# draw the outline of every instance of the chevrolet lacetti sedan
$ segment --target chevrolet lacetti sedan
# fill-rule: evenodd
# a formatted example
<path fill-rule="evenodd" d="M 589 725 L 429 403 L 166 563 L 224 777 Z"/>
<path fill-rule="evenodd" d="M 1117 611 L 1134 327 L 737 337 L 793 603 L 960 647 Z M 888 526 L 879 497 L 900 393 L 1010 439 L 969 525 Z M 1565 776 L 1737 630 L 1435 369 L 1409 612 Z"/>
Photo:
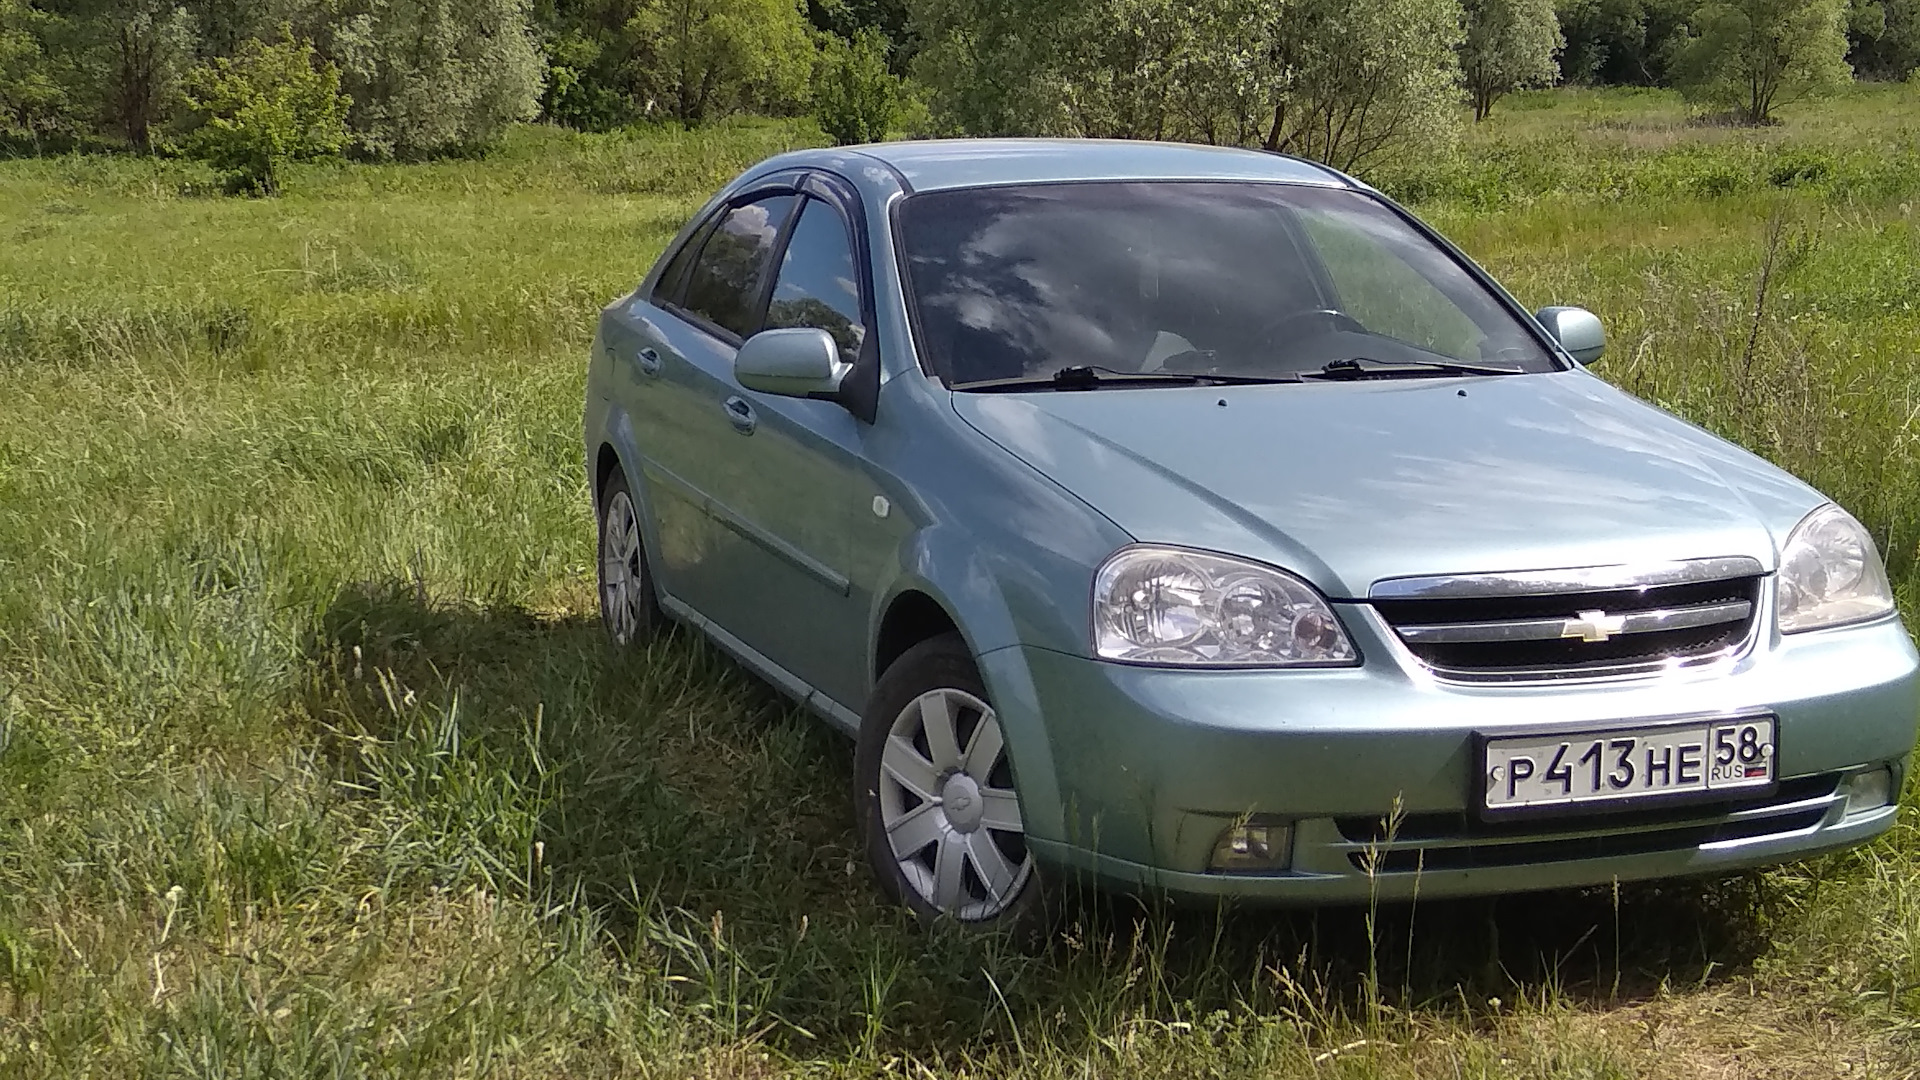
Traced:
<path fill-rule="evenodd" d="M 854 792 L 866 853 L 883 888 L 925 918 L 1030 926 L 1043 885 L 1085 880 L 1178 895 L 1297 902 L 1494 893 L 1735 870 L 1859 844 L 1891 826 L 1920 707 L 1915 655 L 1871 536 L 1842 509 L 1780 469 L 1613 387 L 1586 370 L 1604 345 L 1599 321 L 1578 307 L 1528 312 L 1434 231 L 1362 183 L 1305 161 L 1231 149 L 1087 141 L 949 141 L 788 153 L 751 168 L 699 211 L 636 290 L 604 309 L 590 363 L 585 418 L 605 626 L 624 645 L 670 617 L 698 628 L 744 664 L 858 740 Z"/>

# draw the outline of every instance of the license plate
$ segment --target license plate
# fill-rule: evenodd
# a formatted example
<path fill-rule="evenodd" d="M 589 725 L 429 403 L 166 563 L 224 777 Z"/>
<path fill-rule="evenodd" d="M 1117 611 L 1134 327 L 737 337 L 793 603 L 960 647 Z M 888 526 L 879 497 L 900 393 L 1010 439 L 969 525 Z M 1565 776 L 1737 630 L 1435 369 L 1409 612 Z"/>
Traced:
<path fill-rule="evenodd" d="M 1484 807 L 1488 812 L 1626 802 L 1680 795 L 1767 788 L 1775 782 L 1775 718 L 1769 717 L 1740 718 L 1589 732 L 1488 738 L 1483 745 Z"/>

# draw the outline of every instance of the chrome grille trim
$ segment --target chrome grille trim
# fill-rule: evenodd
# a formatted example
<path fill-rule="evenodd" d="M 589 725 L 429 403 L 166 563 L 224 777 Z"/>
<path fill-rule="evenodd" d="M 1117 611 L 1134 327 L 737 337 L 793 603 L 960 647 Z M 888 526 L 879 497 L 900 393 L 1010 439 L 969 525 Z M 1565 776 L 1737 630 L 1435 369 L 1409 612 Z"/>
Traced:
<path fill-rule="evenodd" d="M 1471 599 L 1610 591 L 1760 576 L 1766 572 L 1760 561 L 1743 555 L 1680 561 L 1516 572 L 1445 575 L 1383 579 L 1372 584 L 1367 595 L 1370 600 L 1438 599 Z"/>
<path fill-rule="evenodd" d="M 1553 640 L 1581 635 L 1569 632 L 1570 620 L 1558 618 L 1540 619 L 1407 625 L 1395 628 L 1400 636 L 1409 643 L 1455 643 Z M 1612 636 L 1700 627 L 1745 621 L 1752 613 L 1752 603 L 1743 600 L 1724 603 L 1622 613 L 1623 625 Z"/>
<path fill-rule="evenodd" d="M 1679 562 L 1382 581 L 1369 602 L 1415 661 L 1442 680 L 1466 682 L 1520 682 L 1643 677 L 1734 660 L 1754 647 L 1764 619 L 1768 579 L 1757 559 L 1724 557 Z M 1573 583 L 1598 587 L 1563 591 Z"/>

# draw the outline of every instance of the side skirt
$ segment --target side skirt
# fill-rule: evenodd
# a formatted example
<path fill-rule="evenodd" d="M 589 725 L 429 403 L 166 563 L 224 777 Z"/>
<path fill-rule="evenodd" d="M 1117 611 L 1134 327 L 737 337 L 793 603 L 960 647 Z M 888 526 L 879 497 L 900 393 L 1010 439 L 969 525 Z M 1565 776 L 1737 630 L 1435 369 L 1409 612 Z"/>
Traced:
<path fill-rule="evenodd" d="M 858 713 L 831 699 L 698 613 L 689 606 L 662 591 L 659 597 L 662 608 L 675 619 L 695 627 L 729 655 L 781 692 L 823 718 L 849 738 L 857 735 L 862 720 Z"/>

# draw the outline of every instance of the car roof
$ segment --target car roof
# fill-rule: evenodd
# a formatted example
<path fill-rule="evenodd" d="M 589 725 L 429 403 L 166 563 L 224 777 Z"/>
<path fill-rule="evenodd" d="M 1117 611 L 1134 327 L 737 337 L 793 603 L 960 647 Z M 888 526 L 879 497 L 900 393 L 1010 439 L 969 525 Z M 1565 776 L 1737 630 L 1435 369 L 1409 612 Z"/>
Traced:
<path fill-rule="evenodd" d="M 841 160 L 854 154 L 884 162 L 914 191 L 1011 184 L 1098 180 L 1248 180 L 1352 187 L 1353 181 L 1330 168 L 1290 156 L 1231 147 L 1125 140 L 1005 138 L 900 141 L 840 148 L 826 153 Z M 793 159 L 814 156 L 802 153 L 775 160 L 793 164 L 811 163 Z"/>

